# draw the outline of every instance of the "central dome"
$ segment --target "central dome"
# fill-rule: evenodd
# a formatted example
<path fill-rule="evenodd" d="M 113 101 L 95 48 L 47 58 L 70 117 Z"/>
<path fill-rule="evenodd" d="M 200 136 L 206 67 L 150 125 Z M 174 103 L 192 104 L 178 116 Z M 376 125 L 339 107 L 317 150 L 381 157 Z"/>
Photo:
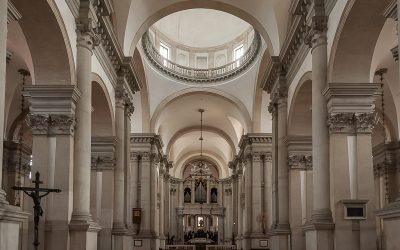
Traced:
<path fill-rule="evenodd" d="M 153 25 L 159 31 L 179 44 L 190 47 L 202 48 L 206 48 L 218 46 L 228 43 L 236 39 L 249 29 L 251 25 L 239 18 L 227 13 L 220 11 L 208 9 L 191 9 L 174 13 L 163 18 Z"/>

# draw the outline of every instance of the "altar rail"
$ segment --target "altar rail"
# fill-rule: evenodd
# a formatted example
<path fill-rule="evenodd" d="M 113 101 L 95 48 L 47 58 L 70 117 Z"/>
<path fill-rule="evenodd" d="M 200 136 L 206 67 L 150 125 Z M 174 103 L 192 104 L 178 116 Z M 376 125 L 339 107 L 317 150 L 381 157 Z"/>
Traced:
<path fill-rule="evenodd" d="M 236 246 L 232 245 L 208 245 L 207 247 L 206 245 L 206 250 L 235 250 L 237 249 Z"/>
<path fill-rule="evenodd" d="M 169 245 L 169 246 L 167 245 L 165 249 L 178 250 L 195 250 L 195 246 L 193 245 Z"/>

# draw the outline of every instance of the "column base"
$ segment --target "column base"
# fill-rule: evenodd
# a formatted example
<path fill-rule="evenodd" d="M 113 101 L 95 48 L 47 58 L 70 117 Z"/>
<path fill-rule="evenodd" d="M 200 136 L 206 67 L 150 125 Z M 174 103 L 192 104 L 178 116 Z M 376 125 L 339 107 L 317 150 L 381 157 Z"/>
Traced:
<path fill-rule="evenodd" d="M 275 250 L 286 250 L 290 249 L 290 247 L 289 236 L 291 232 L 289 224 L 278 224 L 273 226 L 275 227 L 271 228 L 270 235 L 270 239 L 271 249 Z"/>
<path fill-rule="evenodd" d="M 97 242 L 98 234 L 101 229 L 101 227 L 90 219 L 90 215 L 80 215 L 78 216 L 73 214 L 69 225 L 70 237 L 70 248 L 76 250 L 97 250 Z M 84 221 L 83 218 L 87 218 Z"/>
<path fill-rule="evenodd" d="M 396 200 L 395 202 L 389 204 L 382 209 L 377 211 L 376 213 L 379 218 L 383 220 L 383 230 L 385 233 L 384 242 L 385 249 L 397 249 L 400 244 L 400 238 L 398 233 L 400 232 L 400 201 Z"/>
<path fill-rule="evenodd" d="M 28 219 L 29 214 L 24 212 L 18 211 L 18 208 L 11 206 L 6 205 L 5 201 L 0 207 L 0 249 L 15 250 L 19 250 L 21 247 L 21 243 L 20 241 L 21 237 L 20 233 L 22 232 L 21 227 L 22 229 L 22 222 Z"/>
<path fill-rule="evenodd" d="M 305 233 L 306 237 L 306 249 L 309 250 L 333 250 L 334 248 L 334 238 L 333 240 L 334 223 L 330 222 L 310 222 L 310 223 L 303 226 L 303 229 Z"/>

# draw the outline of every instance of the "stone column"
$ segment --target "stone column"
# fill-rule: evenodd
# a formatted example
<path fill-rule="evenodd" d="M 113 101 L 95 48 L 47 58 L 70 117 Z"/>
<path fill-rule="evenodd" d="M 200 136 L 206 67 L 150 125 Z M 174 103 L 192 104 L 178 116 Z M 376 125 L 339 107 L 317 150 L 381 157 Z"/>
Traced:
<path fill-rule="evenodd" d="M 276 220 L 276 224 L 272 230 L 272 247 L 278 249 L 289 249 L 289 236 L 290 232 L 289 217 L 289 172 L 287 158 L 288 160 L 288 152 L 286 143 L 287 135 L 287 96 L 286 81 L 285 77 L 281 75 L 279 78 L 271 101 L 270 110 L 273 114 L 275 120 L 273 134 L 273 156 L 275 156 L 275 171 L 274 175 L 275 179 L 275 186 L 276 202 L 277 204 L 275 212 Z"/>
<path fill-rule="evenodd" d="M 131 175 L 129 176 L 130 184 L 130 193 L 132 204 L 132 208 L 138 208 L 140 207 L 139 202 L 139 196 L 138 192 L 139 192 L 138 182 L 140 177 L 139 172 L 139 154 L 136 152 L 131 152 L 130 155 L 130 164 L 132 169 L 131 171 Z M 134 224 L 133 227 L 133 233 L 134 235 L 138 234 L 139 228 L 138 229 L 138 224 Z"/>
<path fill-rule="evenodd" d="M 238 230 L 237 237 L 237 245 L 240 250 L 239 246 L 240 247 L 242 247 L 243 229 L 243 209 L 242 202 L 243 202 L 242 198 L 243 180 L 243 176 L 241 166 L 238 166 L 237 175 L 238 182 L 237 201 L 238 218 L 237 225 Z M 238 163 L 239 165 L 241 164 L 239 163 Z"/>
<path fill-rule="evenodd" d="M 225 244 L 229 244 L 230 245 L 232 241 L 233 223 L 232 203 L 232 189 L 231 185 L 227 183 L 227 186 L 224 191 L 225 194 L 224 199 L 225 214 L 224 227 L 224 232 Z"/>
<path fill-rule="evenodd" d="M 6 204 L 7 204 L 6 199 L 6 192 L 2 189 L 3 159 L 3 146 L 4 134 L 5 100 L 6 73 L 7 42 L 7 9 L 8 0 L 0 0 L 0 59 L 0 118 L 0 206 Z"/>
<path fill-rule="evenodd" d="M 330 200 L 329 144 L 329 132 L 326 124 L 328 116 L 327 105 L 323 92 L 327 85 L 327 29 L 326 25 L 327 21 L 323 13 L 322 16 L 313 16 L 312 39 L 311 43 L 312 47 L 312 138 L 313 172 L 313 211 L 311 225 L 307 228 L 306 237 L 307 249 L 334 249 L 332 237 L 333 224 Z"/>
<path fill-rule="evenodd" d="M 178 230 L 177 241 L 181 244 L 185 243 L 184 242 L 184 238 L 183 221 L 184 216 L 183 213 L 183 208 L 176 208 L 176 210 L 178 218 Z"/>
<path fill-rule="evenodd" d="M 159 195 L 160 193 L 159 200 L 159 204 L 160 202 L 159 209 L 159 233 L 160 243 L 160 247 L 165 247 L 165 242 L 164 225 L 165 221 L 164 220 L 165 206 L 164 202 L 165 190 L 164 191 L 165 184 L 165 180 L 164 178 L 166 165 L 164 161 L 160 166 L 159 175 Z"/>
<path fill-rule="evenodd" d="M 150 153 L 141 153 L 141 163 L 140 170 L 141 168 L 140 175 L 140 181 L 142 185 L 140 191 L 140 206 L 142 210 L 142 218 L 140 231 L 140 235 L 147 237 L 152 237 L 156 234 L 151 229 L 151 221 L 150 223 L 151 213 L 150 194 L 149 185 L 151 177 L 151 170 Z"/>
<path fill-rule="evenodd" d="M 217 195 L 218 199 L 218 204 L 219 206 L 223 206 L 223 185 L 222 181 L 219 181 L 218 184 L 218 191 L 217 193 L 218 197 Z"/>
<path fill-rule="evenodd" d="M 191 182 L 191 203 L 194 204 L 195 204 L 195 183 L 194 178 Z"/>
<path fill-rule="evenodd" d="M 266 228 L 269 228 L 272 224 L 272 154 L 268 152 L 265 156 L 264 161 L 265 163 L 264 168 L 264 186 L 265 184 L 264 191 L 264 210 L 265 208 L 264 213 L 266 214 L 267 218 L 266 224 Z"/>
<path fill-rule="evenodd" d="M 113 227 L 112 231 L 113 237 L 113 249 L 123 249 L 124 243 L 124 238 L 123 236 L 127 233 L 127 229 L 124 218 L 125 192 L 125 141 L 126 137 L 125 132 L 125 91 L 121 85 L 119 85 L 116 90 L 115 99 L 116 104 L 115 109 L 115 127 L 117 142 L 116 146 L 115 151 L 116 162 L 114 170 L 114 199 L 113 222 Z"/>
<path fill-rule="evenodd" d="M 164 212 L 163 210 L 164 216 L 164 234 L 165 234 L 170 237 L 172 236 L 169 229 L 170 227 L 170 218 L 171 220 L 170 214 L 170 210 L 172 202 L 170 190 L 170 177 L 168 172 L 169 170 L 169 166 L 167 166 L 167 167 L 164 179 Z"/>
<path fill-rule="evenodd" d="M 224 243 L 224 215 L 218 215 L 218 244 L 223 245 Z"/>
<path fill-rule="evenodd" d="M 128 231 L 128 235 L 124 238 L 126 238 L 126 244 L 133 245 L 132 239 L 129 235 L 133 233 L 132 213 L 132 209 L 134 202 L 132 198 L 132 191 L 131 193 L 133 182 L 130 181 L 132 176 L 138 177 L 133 170 L 133 165 L 130 159 L 131 149 L 131 118 L 134 112 L 134 107 L 128 94 L 125 98 L 125 117 L 124 121 L 125 125 L 124 138 L 125 136 L 124 151 L 124 161 L 125 169 L 124 176 L 125 186 L 124 195 L 125 199 L 124 214 L 124 218 Z"/>
<path fill-rule="evenodd" d="M 92 57 L 95 41 L 93 31 L 83 25 L 77 28 L 77 45 L 76 64 L 77 86 L 81 96 L 76 105 L 76 117 L 79 122 L 75 130 L 74 151 L 73 193 L 73 211 L 71 217 L 70 227 L 71 239 L 71 248 L 78 250 L 97 249 L 97 233 L 100 229 L 92 220 L 90 213 L 90 187 L 91 143 L 91 123 L 92 101 L 92 85 L 91 81 L 92 65 Z"/>
<path fill-rule="evenodd" d="M 210 204 L 210 196 L 211 192 L 210 185 L 210 181 L 208 177 L 207 182 L 207 189 L 206 187 L 207 194 L 206 203 L 209 204 Z"/>

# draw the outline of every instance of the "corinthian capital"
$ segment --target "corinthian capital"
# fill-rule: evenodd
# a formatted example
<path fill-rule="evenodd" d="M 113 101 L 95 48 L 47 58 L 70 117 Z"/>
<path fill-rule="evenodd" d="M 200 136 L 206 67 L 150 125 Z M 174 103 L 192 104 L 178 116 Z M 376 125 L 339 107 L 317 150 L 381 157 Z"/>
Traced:
<path fill-rule="evenodd" d="M 49 115 L 48 115 L 28 114 L 27 119 L 27 123 L 30 127 L 32 130 L 32 134 L 37 135 L 43 135 L 47 134 L 48 131 Z"/>
<path fill-rule="evenodd" d="M 72 116 L 66 115 L 51 115 L 49 121 L 49 133 L 53 134 L 64 135 L 73 135 L 76 123 L 76 119 Z"/>
<path fill-rule="evenodd" d="M 354 114 L 352 113 L 330 113 L 328 119 L 328 123 L 329 129 L 331 133 L 354 133 Z"/>
<path fill-rule="evenodd" d="M 374 127 L 374 123 L 375 117 L 374 113 L 356 113 L 355 115 L 356 129 L 357 133 L 372 133 L 372 131 Z"/>
<path fill-rule="evenodd" d="M 96 25 L 92 18 L 78 18 L 76 21 L 77 45 L 78 47 L 82 47 L 86 48 L 91 51 L 95 48 L 94 47 L 99 45 L 100 43 L 100 39 L 96 32 L 95 31 L 95 27 Z"/>

